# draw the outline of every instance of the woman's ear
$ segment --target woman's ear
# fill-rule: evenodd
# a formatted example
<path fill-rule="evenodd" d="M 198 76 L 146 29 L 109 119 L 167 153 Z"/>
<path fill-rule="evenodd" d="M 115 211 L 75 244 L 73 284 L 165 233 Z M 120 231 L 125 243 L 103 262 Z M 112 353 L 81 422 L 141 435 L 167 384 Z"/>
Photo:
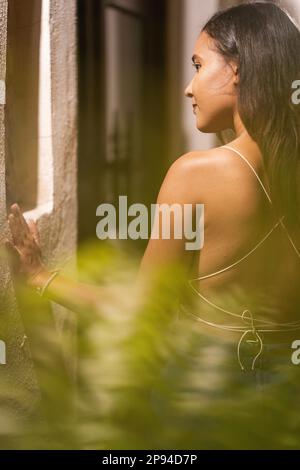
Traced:
<path fill-rule="evenodd" d="M 239 84 L 239 67 L 236 65 L 233 66 L 234 76 L 234 84 L 237 85 Z"/>

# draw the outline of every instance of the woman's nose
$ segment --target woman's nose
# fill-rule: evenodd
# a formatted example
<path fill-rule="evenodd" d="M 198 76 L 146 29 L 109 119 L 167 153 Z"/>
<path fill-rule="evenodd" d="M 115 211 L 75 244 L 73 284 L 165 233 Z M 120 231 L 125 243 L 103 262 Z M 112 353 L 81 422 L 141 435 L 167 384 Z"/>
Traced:
<path fill-rule="evenodd" d="M 193 97 L 192 88 L 192 80 L 186 88 L 184 93 L 186 97 L 191 98 Z"/>

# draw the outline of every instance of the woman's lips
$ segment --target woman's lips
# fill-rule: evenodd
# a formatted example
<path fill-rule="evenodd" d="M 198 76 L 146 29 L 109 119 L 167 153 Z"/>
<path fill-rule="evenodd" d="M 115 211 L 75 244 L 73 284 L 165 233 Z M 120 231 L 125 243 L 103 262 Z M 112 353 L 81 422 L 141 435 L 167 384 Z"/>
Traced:
<path fill-rule="evenodd" d="M 196 114 L 198 107 L 197 105 L 193 105 L 193 110 L 194 114 Z"/>

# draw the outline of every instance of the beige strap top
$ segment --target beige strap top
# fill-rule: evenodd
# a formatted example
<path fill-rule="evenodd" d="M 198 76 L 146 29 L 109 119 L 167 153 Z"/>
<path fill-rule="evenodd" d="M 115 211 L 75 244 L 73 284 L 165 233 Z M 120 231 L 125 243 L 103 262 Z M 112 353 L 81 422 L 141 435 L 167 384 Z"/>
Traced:
<path fill-rule="evenodd" d="M 299 258 L 300 260 L 300 253 L 296 247 L 289 234 L 283 222 L 284 216 L 282 216 L 275 224 L 270 230 L 249 252 L 232 264 L 216 272 L 206 275 L 200 277 L 196 279 L 190 281 L 194 281 L 206 279 L 217 275 L 226 271 L 239 264 L 253 253 L 260 245 L 266 241 L 276 228 L 280 225 L 284 228 L 285 231 L 294 250 Z M 268 192 L 261 179 L 254 168 L 248 160 L 237 150 L 229 146 L 224 146 L 221 148 L 226 148 L 234 152 L 240 156 L 245 162 L 253 172 L 260 184 L 270 204 L 273 205 L 271 198 Z"/>
<path fill-rule="evenodd" d="M 184 305 L 180 305 L 183 312 L 201 322 L 213 327 L 229 331 L 235 331 L 243 333 L 239 341 L 237 348 L 238 361 L 242 370 L 245 370 L 240 357 L 240 347 L 244 339 L 250 335 L 252 339 L 246 341 L 259 344 L 259 352 L 254 358 L 252 364 L 252 370 L 254 370 L 255 363 L 262 351 L 263 347 L 263 342 L 258 332 L 268 332 L 289 331 L 300 330 L 300 320 L 287 323 L 277 323 L 264 320 L 254 319 L 251 311 L 247 309 L 240 314 L 229 311 L 217 305 L 208 299 L 193 286 L 194 282 L 212 277 L 224 272 L 239 264 L 251 255 L 261 244 L 265 242 L 279 225 L 283 228 L 297 256 L 300 260 L 300 254 L 291 237 L 283 221 L 284 215 L 275 224 L 259 243 L 255 245 L 252 249 L 241 258 L 230 265 L 213 273 L 202 276 L 188 281 L 189 285 L 198 296 L 207 303 L 222 312 L 239 319 L 246 323 L 246 326 L 237 326 L 212 323 L 203 319 L 197 315 L 187 310 Z M 253 172 L 260 184 L 270 204 L 272 205 L 272 201 L 270 196 L 262 181 L 251 163 L 237 150 L 227 145 L 222 147 L 231 150 L 241 157 Z M 259 324 L 257 328 L 256 324 Z"/>

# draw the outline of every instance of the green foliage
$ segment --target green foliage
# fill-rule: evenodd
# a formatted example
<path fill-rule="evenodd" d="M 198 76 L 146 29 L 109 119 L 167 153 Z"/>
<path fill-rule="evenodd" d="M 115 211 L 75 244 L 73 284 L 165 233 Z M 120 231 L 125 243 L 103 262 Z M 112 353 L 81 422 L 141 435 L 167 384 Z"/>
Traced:
<path fill-rule="evenodd" d="M 0 416 L 1 448 L 28 449 L 293 449 L 299 448 L 300 416 L 298 411 L 299 383 L 297 366 L 290 365 L 282 371 L 281 380 L 266 385 L 262 392 L 256 389 L 253 375 L 241 371 L 236 358 L 236 343 L 201 328 L 200 324 L 179 313 L 179 303 L 184 293 L 183 273 L 179 266 L 170 266 L 160 270 L 145 283 L 135 283 L 136 260 L 128 257 L 120 249 L 98 244 L 94 246 L 85 246 L 79 253 L 78 263 L 81 280 L 111 286 L 111 302 L 99 302 L 98 311 L 87 311 L 76 317 L 76 344 L 69 333 L 72 323 L 66 320 L 62 329 L 52 314 L 49 304 L 23 286 L 18 286 L 18 301 L 22 311 L 40 390 L 40 396 L 27 416 L 23 420 L 10 413 L 10 401 L 27 402 L 34 399 L 25 392 L 18 397 L 12 383 L 1 383 L 1 409 Z"/>

